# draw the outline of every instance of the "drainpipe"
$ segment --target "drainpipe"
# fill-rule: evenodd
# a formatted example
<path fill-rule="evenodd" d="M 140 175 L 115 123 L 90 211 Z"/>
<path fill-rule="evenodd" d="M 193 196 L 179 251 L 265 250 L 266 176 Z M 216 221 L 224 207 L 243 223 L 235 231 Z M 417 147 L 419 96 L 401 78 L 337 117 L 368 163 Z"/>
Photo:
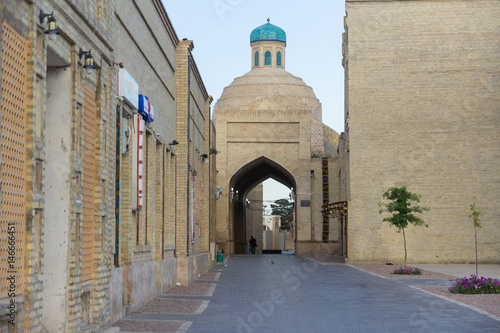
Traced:
<path fill-rule="evenodd" d="M 208 194 L 208 230 L 208 236 L 209 252 L 210 254 L 211 234 L 211 224 L 215 222 L 212 221 L 213 218 L 211 200 L 211 195 L 212 185 L 211 180 L 212 180 L 211 176 L 212 164 L 213 162 L 211 157 L 210 159 L 210 150 L 212 146 L 212 134 L 211 111 L 211 107 L 209 104 L 208 125 L 208 135 L 209 147 L 208 154 L 209 158 L 208 171 L 208 189 L 209 187 Z"/>

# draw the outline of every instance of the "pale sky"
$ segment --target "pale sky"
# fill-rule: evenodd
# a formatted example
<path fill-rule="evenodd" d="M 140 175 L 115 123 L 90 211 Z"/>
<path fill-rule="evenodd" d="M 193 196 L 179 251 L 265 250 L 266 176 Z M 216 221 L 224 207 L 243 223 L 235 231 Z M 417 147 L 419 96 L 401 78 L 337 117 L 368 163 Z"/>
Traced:
<path fill-rule="evenodd" d="M 284 29 L 287 35 L 286 60 L 286 71 L 303 79 L 306 84 L 312 87 L 322 106 L 324 123 L 339 133 L 344 130 L 344 71 L 342 65 L 342 48 L 343 18 L 345 14 L 345 1 L 340 0 L 162 0 L 179 39 L 186 38 L 194 41 L 193 55 L 207 90 L 214 98 L 213 107 L 225 87 L 232 83 L 233 79 L 251 71 L 251 56 L 249 37 L 253 29 L 267 22 L 269 16 L 271 23 Z M 272 186 L 268 180 L 264 189 L 264 200 L 272 200 L 288 197 L 289 190 L 283 186 Z"/>

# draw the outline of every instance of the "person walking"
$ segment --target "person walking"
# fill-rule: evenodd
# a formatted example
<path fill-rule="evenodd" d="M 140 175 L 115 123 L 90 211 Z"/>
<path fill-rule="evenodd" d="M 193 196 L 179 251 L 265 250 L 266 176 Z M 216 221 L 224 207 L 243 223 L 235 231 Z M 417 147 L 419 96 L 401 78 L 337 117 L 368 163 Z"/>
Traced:
<path fill-rule="evenodd" d="M 249 241 L 250 247 L 250 251 L 251 249 L 252 254 L 255 254 L 255 249 L 257 246 L 257 242 L 256 240 L 252 235 L 251 238 Z"/>

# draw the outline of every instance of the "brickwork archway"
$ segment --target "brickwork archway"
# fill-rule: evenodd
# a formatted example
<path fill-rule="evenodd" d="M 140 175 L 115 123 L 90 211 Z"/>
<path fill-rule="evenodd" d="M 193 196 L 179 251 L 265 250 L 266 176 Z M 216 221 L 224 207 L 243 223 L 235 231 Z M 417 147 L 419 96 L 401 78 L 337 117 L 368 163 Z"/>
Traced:
<path fill-rule="evenodd" d="M 292 174 L 282 166 L 266 157 L 262 156 L 247 164 L 237 171 L 231 179 L 230 184 L 231 191 L 230 196 L 230 215 L 232 218 L 232 239 L 234 239 L 234 253 L 246 253 L 246 243 L 250 237 L 246 231 L 251 227 L 246 223 L 258 223 L 258 221 L 246 221 L 246 215 L 247 203 L 246 198 L 255 186 L 270 178 L 275 180 L 292 189 L 296 189 L 296 183 Z M 262 240 L 262 225 L 258 228 L 252 228 L 257 231 L 253 236 L 258 240 Z"/>

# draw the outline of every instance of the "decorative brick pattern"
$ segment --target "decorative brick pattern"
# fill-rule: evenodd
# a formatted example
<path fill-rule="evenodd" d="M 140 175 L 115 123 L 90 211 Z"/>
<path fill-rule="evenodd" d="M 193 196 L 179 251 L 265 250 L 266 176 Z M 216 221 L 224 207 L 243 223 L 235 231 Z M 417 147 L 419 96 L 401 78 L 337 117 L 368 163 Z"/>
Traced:
<path fill-rule="evenodd" d="M 95 92 L 89 87 L 85 87 L 85 97 L 83 119 L 83 194 L 82 249 L 82 282 L 90 280 L 93 274 L 94 252 L 94 222 L 95 208 L 94 210 L 95 194 L 96 166 L 95 167 L 96 157 L 96 127 L 95 129 L 96 117 Z"/>
<path fill-rule="evenodd" d="M 21 295 L 23 283 L 24 246 L 26 209 L 25 205 L 26 189 L 25 181 L 26 171 L 26 113 L 25 98 L 27 78 L 26 47 L 26 40 L 15 31 L 5 22 L 2 27 L 3 51 L 1 57 L 2 73 L 1 84 L 0 143 L 0 200 L 0 259 L 2 263 L 0 267 L 0 298 L 15 295 Z"/>

